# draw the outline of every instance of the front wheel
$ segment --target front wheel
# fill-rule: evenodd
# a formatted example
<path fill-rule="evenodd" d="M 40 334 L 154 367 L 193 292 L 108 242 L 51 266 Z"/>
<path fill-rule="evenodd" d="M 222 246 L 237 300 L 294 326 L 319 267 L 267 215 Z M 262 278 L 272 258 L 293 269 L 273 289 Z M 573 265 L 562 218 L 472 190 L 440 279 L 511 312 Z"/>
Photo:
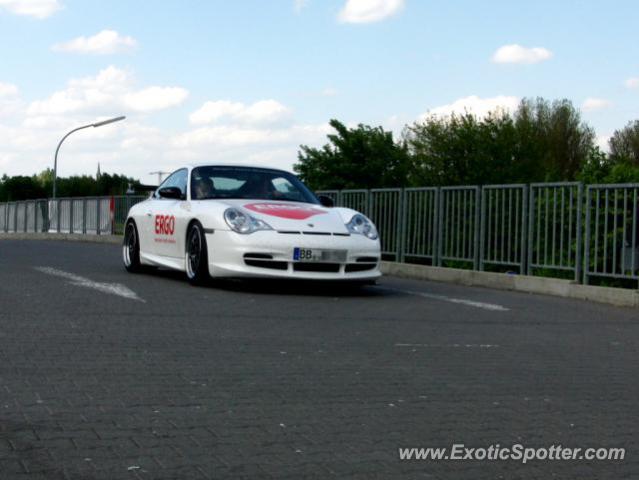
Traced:
<path fill-rule="evenodd" d="M 126 225 L 122 248 L 123 260 L 125 268 L 128 272 L 135 273 L 139 272 L 141 270 L 140 255 L 140 248 L 138 232 L 135 222 L 133 220 L 129 220 Z"/>
<path fill-rule="evenodd" d="M 189 228 L 187 235 L 186 250 L 186 274 L 189 281 L 192 285 L 202 285 L 209 279 L 208 262 L 208 253 L 205 234 L 200 222 L 194 222 Z"/>

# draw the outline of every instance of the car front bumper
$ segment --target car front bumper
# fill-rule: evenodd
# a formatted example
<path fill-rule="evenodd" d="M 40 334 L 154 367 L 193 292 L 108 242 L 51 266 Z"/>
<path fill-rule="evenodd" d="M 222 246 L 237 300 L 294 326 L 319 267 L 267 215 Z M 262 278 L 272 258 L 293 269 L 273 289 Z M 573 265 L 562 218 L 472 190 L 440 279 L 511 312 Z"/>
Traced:
<path fill-rule="evenodd" d="M 260 231 L 247 235 L 242 235 L 231 231 L 217 230 L 206 235 L 208 250 L 209 270 L 211 277 L 255 277 L 293 279 L 366 281 L 380 278 L 379 262 L 381 258 L 379 240 L 373 241 L 361 235 L 340 236 L 332 235 L 310 235 L 281 233 L 274 231 Z M 334 263 L 306 262 L 293 262 L 293 252 L 295 247 L 310 249 L 347 250 L 346 262 Z"/>

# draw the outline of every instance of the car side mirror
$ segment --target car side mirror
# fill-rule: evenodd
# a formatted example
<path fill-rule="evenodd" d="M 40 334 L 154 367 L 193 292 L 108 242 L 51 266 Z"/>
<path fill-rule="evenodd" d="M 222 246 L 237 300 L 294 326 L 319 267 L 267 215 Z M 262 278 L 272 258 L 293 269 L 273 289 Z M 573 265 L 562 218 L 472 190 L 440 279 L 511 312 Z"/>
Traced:
<path fill-rule="evenodd" d="M 163 187 L 165 188 L 161 188 L 158 192 L 158 194 L 161 198 L 172 199 L 182 199 L 182 194 L 181 190 L 177 187 Z"/>
<path fill-rule="evenodd" d="M 319 195 L 318 198 L 320 202 L 321 205 L 328 208 L 333 208 L 334 206 L 334 202 L 332 198 L 328 196 L 324 195 Z"/>

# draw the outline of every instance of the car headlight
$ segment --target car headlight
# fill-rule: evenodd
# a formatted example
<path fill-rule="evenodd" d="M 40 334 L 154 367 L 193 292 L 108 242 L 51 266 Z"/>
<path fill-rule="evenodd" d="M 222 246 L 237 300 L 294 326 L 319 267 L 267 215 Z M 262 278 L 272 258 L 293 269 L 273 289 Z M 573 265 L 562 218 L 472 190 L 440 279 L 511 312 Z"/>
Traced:
<path fill-rule="evenodd" d="M 228 208 L 224 213 L 224 217 L 226 222 L 233 231 L 242 234 L 249 234 L 261 230 L 272 230 L 272 228 L 265 222 L 252 216 L 245 212 L 237 208 Z"/>
<path fill-rule="evenodd" d="M 353 234 L 359 234 L 363 235 L 372 240 L 376 240 L 378 237 L 378 233 L 373 223 L 367 218 L 363 215 L 359 214 L 355 214 L 351 219 L 346 225 L 349 232 Z"/>

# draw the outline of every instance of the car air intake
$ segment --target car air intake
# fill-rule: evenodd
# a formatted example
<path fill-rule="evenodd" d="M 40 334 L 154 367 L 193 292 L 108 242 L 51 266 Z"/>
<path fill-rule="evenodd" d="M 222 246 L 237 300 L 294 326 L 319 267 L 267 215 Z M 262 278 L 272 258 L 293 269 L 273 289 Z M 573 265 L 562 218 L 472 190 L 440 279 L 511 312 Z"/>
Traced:
<path fill-rule="evenodd" d="M 324 263 L 302 262 L 298 262 L 293 264 L 293 270 L 300 272 L 321 272 L 338 273 L 340 270 L 340 263 Z"/>
<path fill-rule="evenodd" d="M 254 267 L 277 270 L 288 270 L 288 263 L 284 261 L 272 261 L 273 256 L 269 254 L 257 253 L 246 253 L 244 256 L 244 261 L 246 265 Z"/>
<path fill-rule="evenodd" d="M 376 262 L 375 264 L 365 263 L 357 263 L 353 264 L 347 264 L 345 267 L 345 272 L 347 273 L 360 272 L 364 271 L 373 270 L 376 266 Z"/>
<path fill-rule="evenodd" d="M 356 260 L 356 262 L 361 263 L 376 263 L 378 262 L 378 258 L 374 257 L 358 257 Z"/>
<path fill-rule="evenodd" d="M 288 266 L 287 262 L 264 260 L 244 259 L 246 265 L 261 268 L 277 270 L 287 270 Z"/>
<path fill-rule="evenodd" d="M 244 259 L 265 259 L 272 260 L 273 258 L 274 257 L 270 254 L 258 253 L 248 253 L 244 254 Z"/>

